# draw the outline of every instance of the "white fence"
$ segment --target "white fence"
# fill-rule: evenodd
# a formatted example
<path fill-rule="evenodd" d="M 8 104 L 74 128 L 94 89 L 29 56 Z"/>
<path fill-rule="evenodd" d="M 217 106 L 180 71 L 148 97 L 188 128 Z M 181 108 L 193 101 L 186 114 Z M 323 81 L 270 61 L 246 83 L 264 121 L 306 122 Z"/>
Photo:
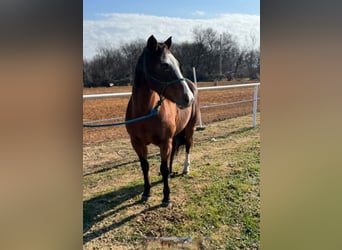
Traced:
<path fill-rule="evenodd" d="M 198 87 L 199 92 L 200 91 L 219 90 L 238 88 L 254 87 L 253 100 L 253 119 L 252 126 L 255 127 L 256 125 L 257 101 L 258 103 L 258 90 L 260 83 L 247 83 L 245 84 L 229 85 L 223 86 L 203 87 Z M 131 92 L 126 92 L 122 93 L 111 93 L 95 94 L 83 95 L 83 99 L 107 98 L 124 97 L 129 97 L 131 96 Z M 202 127 L 203 126 L 201 117 L 200 119 L 200 127 Z M 211 107 L 213 106 L 205 106 L 200 108 L 206 108 Z M 115 119 L 119 119 L 117 118 L 112 118 L 111 120 Z M 230 104 L 232 103 L 227 103 Z"/>

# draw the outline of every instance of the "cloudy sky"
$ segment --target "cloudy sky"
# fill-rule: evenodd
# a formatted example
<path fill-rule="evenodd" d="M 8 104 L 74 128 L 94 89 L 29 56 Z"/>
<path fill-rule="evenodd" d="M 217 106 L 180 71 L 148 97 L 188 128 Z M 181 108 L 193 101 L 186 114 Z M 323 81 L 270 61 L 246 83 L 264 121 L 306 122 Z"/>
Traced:
<path fill-rule="evenodd" d="M 196 27 L 206 28 L 210 27 L 219 32 L 226 32 L 231 33 L 241 47 L 252 46 L 256 47 L 260 46 L 260 0 L 171 0 L 167 1 L 155 0 L 124 0 L 120 1 L 100 0 L 83 0 L 83 50 L 84 58 L 91 59 L 96 53 L 96 48 L 103 46 L 109 45 L 117 47 L 124 43 L 139 39 L 146 39 L 152 34 L 160 41 L 164 41 L 171 35 L 174 42 L 192 41 L 192 30 Z M 254 42 L 250 37 L 255 37 Z"/>

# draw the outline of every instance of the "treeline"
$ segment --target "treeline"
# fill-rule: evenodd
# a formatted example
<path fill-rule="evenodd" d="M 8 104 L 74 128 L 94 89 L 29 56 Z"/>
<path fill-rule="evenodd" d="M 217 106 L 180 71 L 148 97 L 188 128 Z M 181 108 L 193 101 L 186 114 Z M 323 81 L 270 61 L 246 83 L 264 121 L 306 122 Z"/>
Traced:
<path fill-rule="evenodd" d="M 211 28 L 204 29 L 198 28 L 193 29 L 193 41 L 177 44 L 173 43 L 171 50 L 181 64 L 183 73 L 185 77 L 193 80 L 193 73 L 192 68 L 196 67 L 197 81 L 229 80 L 245 78 L 252 79 L 259 79 L 260 71 L 260 49 L 246 48 L 241 50 L 230 34 L 226 33 L 220 34 Z M 99 48 L 96 55 L 90 60 L 83 60 L 83 73 L 84 87 L 115 86 L 127 85 L 133 82 L 134 75 L 134 71 L 137 60 L 146 44 L 146 40 L 136 40 L 116 48 L 108 46 Z M 252 36 L 249 37 L 251 44 L 255 43 L 255 38 Z"/>

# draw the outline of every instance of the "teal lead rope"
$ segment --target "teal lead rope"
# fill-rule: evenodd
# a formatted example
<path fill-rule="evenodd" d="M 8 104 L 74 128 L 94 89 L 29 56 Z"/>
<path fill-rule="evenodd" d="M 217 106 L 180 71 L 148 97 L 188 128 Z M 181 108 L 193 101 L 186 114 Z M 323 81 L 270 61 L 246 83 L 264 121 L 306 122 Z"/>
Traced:
<path fill-rule="evenodd" d="M 97 125 L 83 124 L 83 127 L 90 128 L 107 127 L 124 125 L 133 123 L 150 118 L 157 115 L 158 113 L 159 108 L 161 105 L 163 100 L 164 99 L 160 98 L 155 107 L 146 115 L 142 116 L 129 120 L 123 122 L 107 124 L 99 124 Z"/>

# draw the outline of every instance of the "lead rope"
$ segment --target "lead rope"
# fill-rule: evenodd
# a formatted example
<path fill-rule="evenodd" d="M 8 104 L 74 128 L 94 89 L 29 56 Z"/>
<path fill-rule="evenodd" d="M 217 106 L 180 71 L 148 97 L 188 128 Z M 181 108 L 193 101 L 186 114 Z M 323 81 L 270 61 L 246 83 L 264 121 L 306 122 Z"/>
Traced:
<path fill-rule="evenodd" d="M 130 124 L 143 120 L 150 118 L 157 115 L 160 107 L 164 99 L 160 96 L 160 98 L 155 107 L 146 115 L 142 116 L 129 120 L 122 122 L 107 124 L 101 124 L 95 125 L 87 124 L 83 124 L 83 127 L 90 128 L 106 127 L 117 126 L 123 125 Z"/>

